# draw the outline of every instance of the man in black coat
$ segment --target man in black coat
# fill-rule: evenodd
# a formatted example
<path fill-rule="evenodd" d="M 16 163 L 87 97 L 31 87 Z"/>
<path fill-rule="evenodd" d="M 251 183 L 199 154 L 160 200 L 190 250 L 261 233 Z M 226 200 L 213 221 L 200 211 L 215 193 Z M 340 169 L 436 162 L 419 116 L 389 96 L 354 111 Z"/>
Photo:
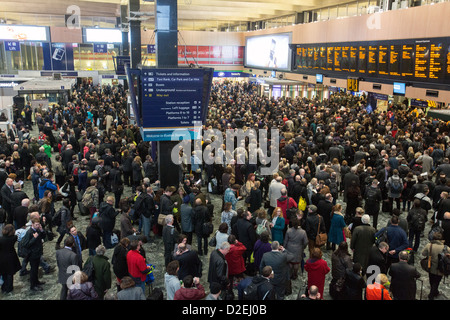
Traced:
<path fill-rule="evenodd" d="M 178 278 L 181 279 L 188 275 L 192 275 L 193 277 L 197 277 L 201 278 L 202 274 L 202 261 L 200 260 L 196 251 L 188 249 L 185 243 L 181 243 L 178 245 L 178 249 L 174 255 L 174 260 L 177 260 L 179 263 Z"/>
<path fill-rule="evenodd" d="M 208 281 L 210 285 L 215 282 L 220 284 L 222 287 L 222 291 L 226 289 L 228 284 L 228 266 L 227 262 L 225 258 L 226 254 L 230 251 L 230 244 L 227 242 L 223 242 L 218 249 L 216 249 L 211 253 L 209 262 L 208 277 Z"/>
<path fill-rule="evenodd" d="M 377 184 L 379 184 L 377 179 L 374 179 L 371 185 L 367 187 L 365 193 L 364 197 L 365 203 L 365 213 L 373 217 L 373 226 L 376 230 L 377 228 L 378 216 L 380 209 L 380 204 L 382 200 L 382 194 L 380 189 Z"/>
<path fill-rule="evenodd" d="M 385 242 L 380 242 L 379 246 L 375 245 L 370 249 L 368 264 L 368 268 L 366 271 L 368 275 L 368 276 L 374 272 L 374 270 L 370 270 L 368 269 L 372 266 L 378 266 L 379 268 L 379 272 L 385 274 L 387 273 L 387 268 L 388 264 L 387 263 L 387 254 L 389 250 L 389 245 Z"/>
<path fill-rule="evenodd" d="M 46 237 L 46 234 L 40 222 L 39 218 L 33 218 L 31 222 L 32 222 L 31 227 L 29 228 L 21 241 L 21 244 L 28 254 L 27 256 L 30 264 L 30 290 L 34 292 L 41 291 L 44 289 L 40 286 L 45 283 L 39 281 L 38 274 L 41 257 L 43 254 L 43 241 Z"/>
<path fill-rule="evenodd" d="M 118 213 L 114 208 L 114 197 L 110 196 L 106 197 L 106 202 L 101 202 L 99 210 L 99 216 L 101 219 L 101 226 L 103 233 L 103 243 L 106 249 L 109 249 L 113 247 L 111 240 L 112 232 L 113 231 Z"/>
<path fill-rule="evenodd" d="M 28 220 L 28 208 L 30 203 L 30 199 L 26 198 L 24 200 L 23 198 L 21 205 L 15 208 L 14 212 L 13 213 L 13 221 L 15 229 L 17 230 L 25 226 Z"/>
<path fill-rule="evenodd" d="M 11 196 L 14 191 L 13 183 L 14 183 L 13 179 L 9 178 L 7 178 L 4 185 L 1 187 L 0 192 L 2 200 L 2 208 L 6 210 L 7 216 L 7 224 L 11 224 L 13 220 L 11 208 L 12 208 L 12 203 Z"/>
<path fill-rule="evenodd" d="M 76 154 L 71 144 L 68 144 L 66 148 L 61 154 L 61 158 L 63 165 L 64 168 L 69 175 L 72 172 L 68 172 L 68 168 L 69 164 L 72 160 L 74 155 L 76 155 Z"/>
<path fill-rule="evenodd" d="M 20 183 L 14 183 L 14 192 L 10 195 L 11 199 L 11 214 L 14 214 L 14 212 L 16 208 L 21 206 L 23 198 L 24 199 L 29 198 L 27 194 L 22 190 L 21 185 Z M 11 219 L 13 219 L 12 216 Z"/>
<path fill-rule="evenodd" d="M 307 207 L 308 213 L 306 217 L 305 228 L 305 230 L 308 238 L 308 242 L 309 252 L 313 251 L 312 250 L 316 245 L 315 246 L 315 241 L 317 234 L 319 230 L 323 233 L 326 233 L 326 229 L 323 217 L 318 215 L 317 212 L 317 207 L 314 205 L 310 205 Z M 320 222 L 320 227 L 319 225 Z"/>
<path fill-rule="evenodd" d="M 77 255 L 74 251 L 75 244 L 73 237 L 67 237 L 64 242 L 64 248 L 56 251 L 56 260 L 58 268 L 58 281 L 62 286 L 60 296 L 60 300 L 66 300 L 67 298 L 68 289 L 67 282 L 68 278 L 72 275 L 73 266 L 78 265 L 78 259 Z"/>
<path fill-rule="evenodd" d="M 254 247 L 254 245 L 257 239 L 255 229 L 253 225 L 250 221 L 252 215 L 248 210 L 243 213 L 242 219 L 238 219 L 236 223 L 236 235 L 237 240 L 241 242 L 245 246 L 247 250 L 244 252 L 243 256 L 244 262 L 248 262 Z"/>
<path fill-rule="evenodd" d="M 208 210 L 206 206 L 202 204 L 201 198 L 196 198 L 195 205 L 193 209 L 192 220 L 194 226 L 194 230 L 197 236 L 198 244 L 198 253 L 201 257 L 204 253 L 206 256 L 208 252 L 208 240 L 207 242 L 208 236 L 203 235 L 203 224 L 211 220 Z M 201 244 L 203 240 L 203 245 Z"/>
<path fill-rule="evenodd" d="M 324 199 L 319 200 L 317 207 L 317 214 L 318 214 L 323 217 L 324 222 L 326 230 L 327 235 L 329 231 L 331 226 L 331 217 L 333 205 L 333 197 L 331 193 L 327 193 Z M 328 240 L 327 243 L 327 250 L 329 250 L 330 246 Z"/>
<path fill-rule="evenodd" d="M 351 172 L 346 173 L 342 182 L 342 186 L 344 191 L 344 202 L 347 202 L 347 192 L 348 188 L 352 185 L 353 182 L 355 182 L 357 186 L 360 186 L 360 179 L 356 172 L 357 172 L 356 168 L 354 167 L 352 167 L 350 171 Z"/>
<path fill-rule="evenodd" d="M 413 265 L 408 264 L 408 251 L 401 251 L 399 254 L 399 262 L 394 263 L 390 266 L 389 273 L 391 277 L 391 284 L 390 288 L 393 294 L 394 300 L 416 300 L 416 280 L 420 278 L 420 274 Z"/>

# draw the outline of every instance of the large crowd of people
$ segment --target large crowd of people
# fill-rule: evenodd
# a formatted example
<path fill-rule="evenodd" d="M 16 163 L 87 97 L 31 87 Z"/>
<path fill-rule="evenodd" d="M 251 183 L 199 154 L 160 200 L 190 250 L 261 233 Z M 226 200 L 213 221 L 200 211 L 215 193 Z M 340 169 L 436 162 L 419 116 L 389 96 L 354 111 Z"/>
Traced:
<path fill-rule="evenodd" d="M 68 103 L 33 109 L 30 104 L 14 107 L 14 123 L 8 131 L 0 133 L 0 187 L 1 204 L 0 271 L 3 295 L 14 291 L 14 274 L 30 275 L 30 291 L 43 291 L 38 271 L 41 266 L 47 274 L 56 270 L 46 262 L 43 241 L 55 242 L 57 267 L 62 299 L 105 299 L 114 282 L 117 288 L 116 299 L 161 299 L 160 291 L 147 297 L 145 289 L 153 270 L 144 250 L 144 243 L 161 239 L 165 269 L 165 300 L 232 299 L 281 300 L 292 293 L 292 284 L 302 271 L 307 273 L 307 287 L 297 299 L 323 299 L 325 285 L 333 299 L 351 300 L 416 299 L 416 281 L 420 276 L 418 261 L 430 256 L 429 277 L 430 286 L 429 299 L 438 297 L 440 280 L 447 274 L 439 262 L 440 253 L 450 245 L 450 140 L 448 123 L 413 113 L 407 101 L 390 104 L 386 112 L 368 112 L 366 97 L 337 92 L 327 99 L 271 98 L 259 94 L 256 86 L 250 82 L 213 82 L 207 120 L 203 128 L 220 130 L 224 138 L 229 130 L 278 129 L 277 149 L 262 150 L 279 154 L 276 169 L 269 175 L 260 174 L 269 165 L 263 161 L 251 161 L 249 148 L 260 143 L 248 139 L 234 150 L 213 147 L 210 139 L 202 140 L 202 153 L 217 160 L 213 163 L 196 161 L 196 150 L 187 156 L 181 149 L 180 182 L 172 186 L 160 186 L 157 160 L 149 142 L 143 141 L 139 129 L 127 116 L 127 92 L 122 86 L 96 85 L 87 82 L 74 86 Z M 377 217 L 383 212 L 391 216 L 388 226 L 380 225 Z M 201 283 L 204 260 L 208 259 L 207 286 Z M 88 219 L 87 230 L 76 230 L 77 219 Z M 330 266 L 322 257 L 325 251 L 332 253 Z M 32 186 L 33 194 L 23 192 L 25 183 Z M 104 256 L 108 249 L 113 251 L 111 262 Z M 89 259 L 83 259 L 83 250 L 89 250 Z M 332 281 L 325 281 L 330 270 Z M 226 161 L 231 153 L 234 161 Z"/>

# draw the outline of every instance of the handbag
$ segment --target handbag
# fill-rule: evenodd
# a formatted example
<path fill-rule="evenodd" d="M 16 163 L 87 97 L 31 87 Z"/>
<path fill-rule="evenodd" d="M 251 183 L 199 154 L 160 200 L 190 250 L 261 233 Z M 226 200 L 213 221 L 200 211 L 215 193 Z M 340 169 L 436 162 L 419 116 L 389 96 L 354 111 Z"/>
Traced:
<path fill-rule="evenodd" d="M 217 230 L 213 237 L 209 240 L 208 244 L 210 245 L 208 246 L 215 247 L 216 247 L 217 243 L 216 235 L 217 235 L 218 230 Z"/>
<path fill-rule="evenodd" d="M 327 234 L 325 233 L 321 233 L 320 231 L 321 217 L 322 216 L 318 215 L 319 219 L 318 229 L 315 241 L 315 245 L 318 247 L 320 247 L 327 243 Z"/>
<path fill-rule="evenodd" d="M 159 214 L 158 217 L 158 224 L 164 226 L 165 224 L 165 219 L 167 215 L 163 214 Z"/>
<path fill-rule="evenodd" d="M 431 268 L 431 258 L 432 248 L 432 244 L 430 244 L 429 255 L 426 257 L 422 259 L 421 258 L 420 264 L 423 270 L 427 272 L 430 272 Z"/>
<path fill-rule="evenodd" d="M 297 212 L 297 208 L 293 207 L 289 207 L 289 201 L 290 197 L 287 198 L 287 203 L 286 216 L 288 220 L 292 220 L 295 216 L 296 217 Z"/>

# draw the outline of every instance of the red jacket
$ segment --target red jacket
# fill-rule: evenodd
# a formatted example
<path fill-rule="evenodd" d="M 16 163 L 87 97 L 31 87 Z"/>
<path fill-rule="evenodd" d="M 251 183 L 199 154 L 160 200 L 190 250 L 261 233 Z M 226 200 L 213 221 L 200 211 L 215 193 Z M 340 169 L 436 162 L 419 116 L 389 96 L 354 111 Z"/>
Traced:
<path fill-rule="evenodd" d="M 287 225 L 289 224 L 289 220 L 286 215 L 286 211 L 288 207 L 287 197 L 282 197 L 278 199 L 277 200 L 277 207 L 279 207 L 282 209 L 283 213 L 283 217 L 285 220 L 285 224 Z M 296 208 L 297 208 L 297 204 L 295 200 L 293 198 L 289 197 L 289 208 L 295 207 Z"/>
<path fill-rule="evenodd" d="M 176 291 L 174 296 L 174 300 L 200 300 L 204 298 L 205 296 L 205 292 L 204 288 L 201 284 L 197 284 L 195 288 L 186 288 L 182 287 Z"/>
<path fill-rule="evenodd" d="M 127 258 L 126 256 L 127 261 L 128 271 L 131 276 L 136 278 L 140 278 L 143 281 L 147 280 L 146 279 L 146 273 L 143 273 L 144 270 L 145 272 L 148 268 L 146 264 L 145 258 L 136 250 L 130 250 L 127 254 Z"/>
<path fill-rule="evenodd" d="M 313 285 L 317 286 L 321 295 L 321 298 L 323 298 L 324 287 L 325 283 L 325 277 L 327 273 L 331 270 L 328 266 L 327 262 L 322 259 L 315 260 L 311 259 L 308 259 L 305 264 L 305 269 L 308 273 L 308 287 Z"/>
<path fill-rule="evenodd" d="M 244 260 L 242 256 L 245 251 L 246 251 L 246 247 L 240 242 L 236 240 L 236 243 L 230 245 L 230 251 L 226 254 L 225 258 L 227 262 L 228 266 L 228 274 L 231 275 L 235 275 L 243 273 L 246 269 Z"/>

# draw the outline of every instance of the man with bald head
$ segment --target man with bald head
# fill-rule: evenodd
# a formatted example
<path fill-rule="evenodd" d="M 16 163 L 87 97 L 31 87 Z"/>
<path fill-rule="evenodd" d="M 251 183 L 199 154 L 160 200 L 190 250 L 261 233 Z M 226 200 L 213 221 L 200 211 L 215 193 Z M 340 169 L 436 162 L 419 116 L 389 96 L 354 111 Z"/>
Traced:
<path fill-rule="evenodd" d="M 24 199 L 23 199 L 20 206 L 16 207 L 13 213 L 13 224 L 16 230 L 21 228 L 26 225 L 27 221 L 28 213 L 28 208 L 30 203 L 30 199 L 26 198 Z"/>

